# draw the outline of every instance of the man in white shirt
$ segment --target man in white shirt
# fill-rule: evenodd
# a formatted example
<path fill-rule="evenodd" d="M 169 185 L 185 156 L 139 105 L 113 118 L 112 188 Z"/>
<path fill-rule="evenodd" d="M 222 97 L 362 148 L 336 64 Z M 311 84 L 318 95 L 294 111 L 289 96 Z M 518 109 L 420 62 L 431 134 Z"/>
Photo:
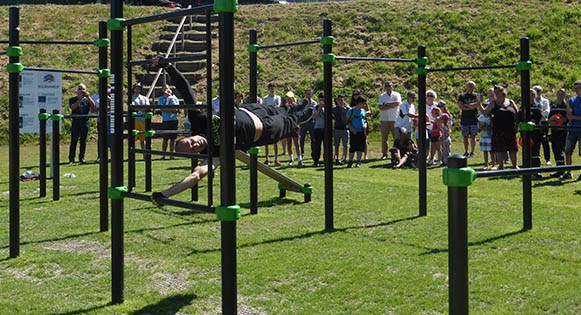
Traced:
<path fill-rule="evenodd" d="M 400 104 L 395 124 L 395 131 L 396 135 L 395 138 L 398 139 L 402 129 L 411 135 L 413 125 L 411 119 L 419 117 L 415 112 L 415 108 L 414 103 L 416 99 L 416 94 L 413 92 L 407 92 L 407 100 Z"/>
<path fill-rule="evenodd" d="M 397 92 L 393 91 L 393 84 L 390 80 L 385 83 L 385 92 L 379 96 L 378 105 L 380 112 L 380 128 L 382 136 L 381 144 L 382 148 L 382 155 L 381 159 L 384 160 L 388 158 L 387 151 L 388 153 L 388 136 L 390 132 L 392 136 L 392 140 L 396 140 L 395 129 L 395 123 L 401 101 L 401 95 Z"/>
<path fill-rule="evenodd" d="M 281 104 L 281 97 L 275 94 L 276 87 L 274 83 L 268 83 L 269 94 L 263 97 L 262 105 L 266 106 L 270 106 L 279 107 Z M 274 143 L 274 164 L 280 167 L 280 162 L 278 158 L 278 143 Z M 270 163 L 269 158 L 269 145 L 265 145 L 265 164 L 267 165 Z"/>
<path fill-rule="evenodd" d="M 541 108 L 542 112 L 542 116 L 540 124 L 544 125 L 548 125 L 548 118 L 550 110 L 550 101 L 542 96 L 543 89 L 540 85 L 536 85 L 532 87 L 536 92 L 537 95 L 534 100 L 535 105 Z M 548 135 L 549 129 L 542 130 L 543 134 L 541 139 L 541 143 L 543 148 L 543 154 L 547 165 L 551 165 L 550 154 L 549 136 Z"/>

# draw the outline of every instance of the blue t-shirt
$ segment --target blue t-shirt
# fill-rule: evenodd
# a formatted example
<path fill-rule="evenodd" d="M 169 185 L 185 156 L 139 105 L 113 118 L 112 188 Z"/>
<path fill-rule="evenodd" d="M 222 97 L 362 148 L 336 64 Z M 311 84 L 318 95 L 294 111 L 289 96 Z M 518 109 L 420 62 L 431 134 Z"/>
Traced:
<path fill-rule="evenodd" d="M 357 109 L 355 106 L 354 108 L 350 108 L 347 112 L 347 116 L 350 121 L 351 125 L 358 132 L 363 132 L 365 123 L 366 113 L 364 109 Z"/>
<path fill-rule="evenodd" d="M 575 116 L 581 116 L 581 97 L 577 96 L 575 96 L 569 100 L 569 105 L 572 111 L 572 115 Z M 571 126 L 581 126 L 581 120 L 571 120 L 569 124 Z"/>
<path fill-rule="evenodd" d="M 169 96 L 163 95 L 158 98 L 158 104 L 161 105 L 165 105 L 172 106 L 179 105 L 179 101 L 176 96 L 173 95 Z M 176 110 L 168 111 L 162 111 L 162 115 L 163 121 L 174 121 L 178 120 L 177 113 L 177 108 Z"/>

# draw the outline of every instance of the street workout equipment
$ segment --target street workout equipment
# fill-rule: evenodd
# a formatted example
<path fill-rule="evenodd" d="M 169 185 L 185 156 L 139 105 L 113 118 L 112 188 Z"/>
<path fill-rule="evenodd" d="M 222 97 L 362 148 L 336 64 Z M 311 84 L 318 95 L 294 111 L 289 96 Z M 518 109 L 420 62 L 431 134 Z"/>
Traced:
<path fill-rule="evenodd" d="M 31 70 L 80 74 L 93 74 L 99 76 L 99 95 L 102 100 L 107 99 L 107 81 L 110 72 L 107 68 L 107 49 L 109 44 L 105 22 L 99 23 L 99 34 L 100 38 L 92 42 L 58 41 L 20 41 L 20 9 L 16 7 L 9 7 L 9 41 L 0 41 L 9 45 L 5 52 L 9 59 L 6 69 L 9 74 L 9 205 L 9 228 L 10 258 L 14 258 L 20 255 L 20 195 L 19 173 L 20 167 L 20 132 L 19 120 L 20 116 L 19 101 L 20 88 L 19 83 L 20 73 L 25 70 Z M 20 58 L 23 54 L 22 44 L 55 45 L 93 45 L 99 47 L 99 70 L 80 70 L 32 67 L 25 66 L 20 63 Z M 107 159 L 106 138 L 99 137 L 99 150 L 101 155 L 100 170 L 100 190 L 107 189 Z M 108 219 L 107 198 L 103 191 L 100 196 L 100 231 L 108 231 Z M 54 167 L 56 171 L 53 175 L 53 192 L 58 194 L 59 176 L 58 167 Z M 106 106 L 102 106 L 99 114 L 102 121 L 106 121 Z M 46 179 L 46 168 L 40 168 L 41 179 Z M 56 113 L 52 120 L 62 120 L 62 115 Z M 41 120 L 49 118 L 48 113 L 42 113 Z M 106 124 L 101 126 L 102 134 L 106 134 Z M 46 149 L 43 153 L 41 148 L 41 160 L 46 158 Z M 41 186 L 41 193 L 46 191 L 46 186 Z M 55 149 L 54 154 L 58 156 L 59 149 Z"/>

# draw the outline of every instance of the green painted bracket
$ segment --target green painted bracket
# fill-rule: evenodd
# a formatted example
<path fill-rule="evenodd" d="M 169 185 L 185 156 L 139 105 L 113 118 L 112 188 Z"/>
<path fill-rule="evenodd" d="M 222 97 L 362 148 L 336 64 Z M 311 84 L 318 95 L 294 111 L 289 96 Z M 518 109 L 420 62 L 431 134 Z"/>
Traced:
<path fill-rule="evenodd" d="M 51 117 L 52 121 L 59 121 L 64 119 L 64 115 L 60 114 L 52 114 Z"/>
<path fill-rule="evenodd" d="M 146 112 L 142 114 L 142 117 L 145 119 L 152 119 L 154 115 L 153 112 Z"/>
<path fill-rule="evenodd" d="M 522 122 L 520 123 L 519 124 L 519 131 L 528 132 L 534 131 L 536 125 L 532 122 Z"/>
<path fill-rule="evenodd" d="M 429 69 L 423 66 L 421 66 L 416 68 L 416 74 L 421 75 L 427 75 L 429 70 Z"/>
<path fill-rule="evenodd" d="M 304 195 L 305 194 L 311 195 L 313 191 L 313 188 L 310 183 L 306 183 L 301 189 L 301 191 Z"/>
<path fill-rule="evenodd" d="M 40 119 L 38 120 L 44 121 L 49 120 L 51 118 L 51 114 L 47 113 L 39 113 L 38 118 Z"/>
<path fill-rule="evenodd" d="M 335 62 L 336 60 L 336 56 L 334 54 L 328 53 L 324 53 L 322 56 L 322 62 Z"/>
<path fill-rule="evenodd" d="M 238 1 L 236 0 L 215 0 L 213 8 L 216 13 L 234 13 L 238 11 Z"/>
<path fill-rule="evenodd" d="M 259 51 L 260 47 L 258 44 L 252 44 L 248 45 L 248 52 L 253 53 L 257 53 Z"/>
<path fill-rule="evenodd" d="M 128 188 L 125 186 L 122 186 L 118 187 L 109 187 L 107 192 L 108 198 L 112 199 L 113 200 L 122 200 L 124 197 L 124 193 L 128 191 Z"/>
<path fill-rule="evenodd" d="M 132 130 L 132 135 L 135 136 L 139 135 L 140 133 L 140 131 L 138 130 L 134 130 L 136 129 Z"/>
<path fill-rule="evenodd" d="M 217 207 L 215 212 L 218 220 L 223 222 L 226 221 L 236 221 L 240 219 L 240 206 L 238 205 L 233 205 L 231 206 L 219 206 Z"/>
<path fill-rule="evenodd" d="M 532 67 L 532 62 L 530 61 L 520 61 L 515 65 L 517 70 L 530 70 Z"/>
<path fill-rule="evenodd" d="M 258 147 L 251 147 L 247 152 L 251 155 L 258 155 L 259 151 L 260 153 L 260 148 Z"/>
<path fill-rule="evenodd" d="M 148 130 L 144 132 L 145 139 L 146 138 L 153 138 L 155 135 L 155 130 Z"/>
<path fill-rule="evenodd" d="M 475 170 L 469 167 L 464 168 L 443 168 L 443 182 L 445 186 L 452 187 L 468 187 L 476 180 L 477 174 Z"/>
<path fill-rule="evenodd" d="M 19 46 L 11 46 L 6 49 L 6 55 L 10 57 L 18 57 L 22 56 L 23 52 L 21 47 Z"/>
<path fill-rule="evenodd" d="M 422 58 L 417 58 L 416 61 L 415 61 L 418 66 L 425 66 L 429 64 L 429 60 L 428 57 L 420 57 Z"/>
<path fill-rule="evenodd" d="M 109 31 L 123 31 L 127 28 L 124 26 L 123 27 L 123 22 L 126 20 L 122 18 L 112 18 L 107 21 L 107 27 Z"/>
<path fill-rule="evenodd" d="M 334 41 L 334 37 L 332 36 L 325 36 L 323 37 L 322 37 L 320 42 L 321 42 L 322 45 L 333 45 Z"/>
<path fill-rule="evenodd" d="M 6 65 L 6 69 L 8 73 L 19 73 L 23 71 L 24 70 L 24 66 L 20 63 L 10 63 Z"/>
<path fill-rule="evenodd" d="M 96 71 L 98 72 L 97 73 L 99 78 L 109 78 L 110 76 L 110 69 L 100 69 Z"/>
<path fill-rule="evenodd" d="M 110 45 L 110 40 L 107 38 L 99 38 L 93 42 L 93 45 L 97 47 L 109 47 Z"/>

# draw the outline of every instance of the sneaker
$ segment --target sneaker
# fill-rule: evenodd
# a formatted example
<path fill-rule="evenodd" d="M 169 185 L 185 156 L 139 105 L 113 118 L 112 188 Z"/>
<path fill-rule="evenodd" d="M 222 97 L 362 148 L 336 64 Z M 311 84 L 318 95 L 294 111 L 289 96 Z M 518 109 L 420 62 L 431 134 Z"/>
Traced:
<path fill-rule="evenodd" d="M 538 180 L 543 179 L 543 176 L 539 173 L 534 174 L 532 175 L 532 179 Z"/>
<path fill-rule="evenodd" d="M 356 165 L 357 168 L 361 168 L 361 161 L 358 161 Z"/>
<path fill-rule="evenodd" d="M 74 165 L 74 161 L 69 161 L 69 164 L 67 165 L 71 166 Z"/>
<path fill-rule="evenodd" d="M 269 160 L 265 160 L 264 163 L 265 165 L 269 165 L 270 164 Z"/>
<path fill-rule="evenodd" d="M 547 162 L 546 160 L 546 165 L 551 165 L 552 164 L 550 160 L 548 160 Z"/>
<path fill-rule="evenodd" d="M 320 166 L 319 162 L 314 162 L 313 165 L 315 167 L 319 167 Z"/>
<path fill-rule="evenodd" d="M 464 157 L 468 157 L 469 155 L 470 154 L 466 151 L 463 155 Z"/>
<path fill-rule="evenodd" d="M 303 164 L 303 160 L 299 160 L 298 162 L 298 166 L 302 166 L 301 167 L 305 164 Z"/>
<path fill-rule="evenodd" d="M 353 162 L 351 161 L 349 161 L 347 165 L 347 168 L 352 168 L 353 166 L 352 167 Z"/>
<path fill-rule="evenodd" d="M 292 166 L 294 163 L 294 159 L 292 159 L 289 161 L 289 165 Z"/>
<path fill-rule="evenodd" d="M 386 160 L 388 158 L 386 154 L 384 154 L 381 158 L 381 160 Z"/>
<path fill-rule="evenodd" d="M 559 177 L 560 180 L 564 180 L 571 179 L 572 177 L 570 173 L 568 172 L 565 173 Z"/>
<path fill-rule="evenodd" d="M 87 164 L 84 158 L 82 159 L 80 159 L 79 164 Z"/>
<path fill-rule="evenodd" d="M 467 156 L 470 158 L 474 158 L 475 156 L 473 152 L 472 152 Z"/>
<path fill-rule="evenodd" d="M 340 165 L 340 161 L 338 159 L 336 160 L 335 161 L 335 165 Z"/>
<path fill-rule="evenodd" d="M 564 174 L 563 172 L 557 172 L 552 174 L 549 176 L 552 178 L 558 178 Z"/>
<path fill-rule="evenodd" d="M 341 160 L 339 163 L 341 165 L 343 165 L 347 162 L 345 160 Z"/>
<path fill-rule="evenodd" d="M 276 166 L 281 166 L 281 162 L 279 160 L 275 160 L 275 162 L 274 162 Z"/>

